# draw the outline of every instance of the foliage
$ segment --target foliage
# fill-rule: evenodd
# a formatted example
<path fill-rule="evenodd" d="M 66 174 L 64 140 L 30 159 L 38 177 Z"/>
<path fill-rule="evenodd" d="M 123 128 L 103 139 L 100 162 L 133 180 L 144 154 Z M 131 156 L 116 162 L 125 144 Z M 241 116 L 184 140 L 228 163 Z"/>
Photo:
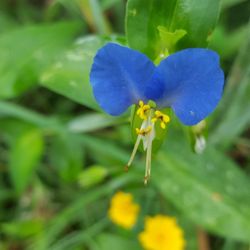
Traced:
<path fill-rule="evenodd" d="M 176 217 L 183 230 L 188 250 L 205 250 L 204 245 L 208 244 L 210 250 L 247 250 L 250 245 L 250 176 L 250 136 L 249 132 L 250 118 L 250 27 L 249 20 L 250 6 L 249 1 L 239 0 L 192 0 L 151 0 L 147 1 L 133 0 L 63 0 L 41 1 L 18 0 L 12 1 L 5 0 L 0 2 L 0 153 L 0 223 L 1 250 L 14 249 L 42 250 L 87 249 L 142 249 L 137 237 L 144 229 L 144 218 L 149 215 L 163 214 Z M 144 160 L 139 156 L 127 174 L 123 170 L 133 146 L 128 113 L 118 118 L 103 114 L 95 100 L 89 82 L 89 73 L 96 51 L 109 41 L 125 45 L 144 53 L 157 64 L 170 53 L 189 47 L 208 47 L 219 52 L 226 79 L 224 95 L 218 108 L 206 121 L 207 126 L 202 135 L 206 140 L 206 148 L 202 154 L 194 153 L 193 144 L 197 143 L 197 136 L 192 129 L 182 126 L 174 116 L 165 135 L 165 142 L 153 156 L 152 176 L 147 187 L 143 185 Z M 132 194 L 140 209 L 138 221 L 132 230 L 125 230 L 111 223 L 107 215 L 111 198 L 119 189 Z"/>

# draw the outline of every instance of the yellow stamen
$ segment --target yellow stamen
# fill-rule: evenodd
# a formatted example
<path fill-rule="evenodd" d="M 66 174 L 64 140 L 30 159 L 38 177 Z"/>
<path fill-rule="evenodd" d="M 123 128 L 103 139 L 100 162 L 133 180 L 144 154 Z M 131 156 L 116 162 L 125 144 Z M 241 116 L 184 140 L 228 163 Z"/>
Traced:
<path fill-rule="evenodd" d="M 139 107 L 137 108 L 136 115 L 138 115 L 141 120 L 142 118 L 141 126 L 140 128 L 136 128 L 137 138 L 130 158 L 126 166 L 125 167 L 125 171 L 127 172 L 133 161 L 140 144 L 142 141 L 143 148 L 145 152 L 146 150 L 146 166 L 145 171 L 144 182 L 146 185 L 150 178 L 151 167 L 152 145 L 153 141 L 155 137 L 155 124 L 154 124 L 159 118 L 161 122 L 161 127 L 166 127 L 165 123 L 167 123 L 169 119 L 170 120 L 168 116 L 160 112 L 159 114 L 159 111 L 155 113 L 155 117 L 152 117 L 154 113 L 155 109 L 155 104 L 149 100 L 149 104 L 144 104 L 144 102 L 143 101 L 139 101 Z"/>
<path fill-rule="evenodd" d="M 150 127 L 149 125 L 148 127 L 140 129 L 138 128 L 136 128 L 136 133 L 139 135 L 145 136 L 146 134 L 147 136 L 148 132 L 149 134 L 152 129 L 151 125 Z"/>
<path fill-rule="evenodd" d="M 139 107 L 136 113 L 142 120 L 146 120 L 147 118 L 147 113 L 150 109 L 151 108 L 150 105 L 146 104 L 145 105 L 143 101 L 139 101 Z"/>
<path fill-rule="evenodd" d="M 161 122 L 160 125 L 162 129 L 165 129 L 166 127 L 165 123 L 163 122 Z"/>
<path fill-rule="evenodd" d="M 155 117 L 151 119 L 151 122 L 154 123 L 157 121 L 157 118 Z"/>
<path fill-rule="evenodd" d="M 154 123 L 158 120 L 160 120 L 160 125 L 162 129 L 165 129 L 166 128 L 166 124 L 170 122 L 170 117 L 167 115 L 158 110 L 155 111 L 155 116 L 153 117 L 151 121 Z"/>

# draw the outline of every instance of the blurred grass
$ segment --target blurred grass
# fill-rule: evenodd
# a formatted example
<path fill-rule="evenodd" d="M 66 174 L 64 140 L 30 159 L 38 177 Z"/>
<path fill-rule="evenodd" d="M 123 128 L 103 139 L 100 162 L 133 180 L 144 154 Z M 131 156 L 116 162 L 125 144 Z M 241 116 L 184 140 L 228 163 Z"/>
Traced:
<path fill-rule="evenodd" d="M 223 99 L 217 110 L 208 120 L 208 146 L 203 155 L 198 156 L 193 153 L 184 129 L 174 119 L 168 131 L 167 140 L 159 153 L 155 155 L 153 160 L 152 179 L 147 187 L 143 187 L 144 159 L 139 155 L 128 174 L 122 171 L 132 149 L 132 142 L 127 115 L 116 118 L 101 113 L 92 95 L 88 75 L 95 51 L 109 40 L 126 44 L 124 33 L 124 21 L 126 1 L 118 0 L 62 0 L 40 1 L 17 0 L 13 1 L 2 0 L 0 4 L 0 149 L 0 250 L 24 249 L 35 250 L 91 249 L 95 250 L 118 249 L 141 249 L 136 237 L 142 229 L 144 216 L 160 213 L 176 216 L 185 232 L 188 250 L 207 250 L 198 244 L 199 233 L 196 229 L 201 227 L 210 250 L 248 250 L 250 238 L 250 193 L 249 188 L 250 158 L 250 132 L 249 127 L 250 91 L 250 64 L 249 1 L 239 0 L 221 0 L 221 14 L 218 25 L 209 40 L 209 47 L 219 52 L 227 80 Z M 111 197 L 116 190 L 124 190 L 133 194 L 141 207 L 141 214 L 138 225 L 131 231 L 125 231 L 112 224 L 107 217 L 107 211 Z"/>

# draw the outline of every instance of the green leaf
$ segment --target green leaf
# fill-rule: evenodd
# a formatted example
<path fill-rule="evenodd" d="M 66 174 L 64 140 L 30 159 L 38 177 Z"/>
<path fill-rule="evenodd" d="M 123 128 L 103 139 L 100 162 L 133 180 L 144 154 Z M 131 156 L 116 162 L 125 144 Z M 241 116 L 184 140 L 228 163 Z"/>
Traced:
<path fill-rule="evenodd" d="M 30 129 L 25 131 L 17 138 L 15 142 L 12 146 L 10 152 L 10 157 L 9 161 L 10 169 L 10 176 L 15 188 L 17 193 L 20 194 L 22 193 L 29 183 L 40 160 L 43 152 L 43 138 L 41 132 L 37 129 Z"/>
<path fill-rule="evenodd" d="M 8 14 L 1 10 L 0 13 L 0 33 L 6 32 L 16 27 L 17 25 L 17 24 Z"/>
<path fill-rule="evenodd" d="M 104 233 L 99 235 L 97 241 L 100 248 L 100 249 L 105 250 L 116 249 L 123 250 L 132 249 L 137 250 L 141 249 L 141 248 L 138 242 L 134 239 L 127 239 L 123 237 L 116 235 L 108 234 L 104 234 Z"/>
<path fill-rule="evenodd" d="M 117 165 L 121 166 L 121 167 L 122 171 L 125 165 L 129 159 L 129 155 L 119 148 L 116 144 L 112 143 L 106 139 L 105 140 L 92 136 L 90 137 L 85 135 L 82 139 L 84 144 L 89 152 L 92 152 L 92 156 L 95 160 L 97 162 L 101 165 L 105 165 L 110 166 Z M 121 164 L 122 163 L 124 164 L 122 167 Z"/>
<path fill-rule="evenodd" d="M 236 59 L 233 67 L 227 79 L 228 81 L 226 85 L 225 92 L 222 100 L 219 105 L 214 117 L 213 126 L 213 130 L 211 134 L 208 139 L 211 143 L 218 144 L 222 146 L 228 146 L 245 130 L 250 124 L 250 98 L 249 100 L 250 92 L 250 56 L 249 58 L 250 50 L 250 32 L 248 32 L 245 42 L 245 44 L 240 51 Z M 250 24 L 247 26 L 250 27 Z"/>
<path fill-rule="evenodd" d="M 248 29 L 248 25 L 245 25 L 241 27 L 232 32 L 228 33 L 223 26 L 219 26 L 215 28 L 213 35 L 212 33 L 211 39 L 208 47 L 214 50 L 217 51 L 223 60 L 232 58 L 236 52 L 238 52 L 240 48 L 244 45 L 245 38 L 247 34 Z"/>
<path fill-rule="evenodd" d="M 62 23 L 32 26 L 18 29 L 14 31 L 4 33 L 0 38 L 0 55 L 1 59 L 0 66 L 0 98 L 6 98 L 13 97 L 23 92 L 33 85 L 37 83 L 37 79 L 42 70 L 49 65 L 56 56 L 64 49 L 67 44 L 69 44 L 76 33 L 80 28 L 79 23 L 71 22 L 62 22 Z"/>
<path fill-rule="evenodd" d="M 158 26 L 159 33 L 160 37 L 160 41 L 162 50 L 160 54 L 158 56 L 154 61 L 155 64 L 157 65 L 165 58 L 171 53 L 173 53 L 175 50 L 176 45 L 180 39 L 184 37 L 185 36 L 187 32 L 186 31 L 181 29 L 179 30 L 175 30 L 175 32 L 168 32 L 165 27 L 161 26 Z"/>
<path fill-rule="evenodd" d="M 177 42 L 187 34 L 187 32 L 185 30 L 181 29 L 175 30 L 174 32 L 170 32 L 163 26 L 158 26 L 159 34 L 160 37 L 162 41 L 162 45 L 170 50 L 174 47 Z"/>
<path fill-rule="evenodd" d="M 91 86 L 89 82 L 89 75 L 93 59 L 98 49 L 104 45 L 109 39 L 93 36 L 89 36 L 81 39 L 78 39 L 73 48 L 66 52 L 61 58 L 45 71 L 41 78 L 42 85 L 75 101 L 82 104 L 94 109 L 99 109 L 93 95 Z"/>
<path fill-rule="evenodd" d="M 124 4 L 122 2 L 122 0 L 101 0 L 101 5 L 103 10 L 107 10 L 111 8 L 116 5 L 120 4 Z"/>
<path fill-rule="evenodd" d="M 64 132 L 55 137 L 51 144 L 50 153 L 50 160 L 53 167 L 58 170 L 60 176 L 64 182 L 72 182 L 76 181 L 84 165 L 84 152 L 77 135 L 67 134 L 69 133 Z"/>
<path fill-rule="evenodd" d="M 73 119 L 68 123 L 68 127 L 71 132 L 78 133 L 84 133 L 102 129 L 111 126 L 113 126 L 126 122 L 126 119 L 123 117 L 113 117 L 109 115 L 97 113 L 90 113 L 77 117 Z"/>
<path fill-rule="evenodd" d="M 44 130 L 48 133 L 63 132 L 64 129 L 73 133 L 84 133 L 91 132 L 113 126 L 123 123 L 127 123 L 127 118 L 123 117 L 113 117 L 105 114 L 95 113 L 89 113 L 84 115 L 78 116 L 71 120 L 66 124 L 61 123 L 57 117 L 50 116 L 46 116 L 41 114 L 9 102 L 4 101 L 0 101 L 0 118 L 12 118 L 17 119 L 36 126 Z"/>
<path fill-rule="evenodd" d="M 250 219 L 250 187 L 249 180 L 245 174 L 229 159 L 217 150 L 210 148 L 207 149 L 205 154 L 199 156 L 189 151 L 188 146 L 178 144 L 168 146 L 165 152 L 159 155 L 159 162 L 153 166 L 153 175 L 152 179 L 162 194 L 169 200 L 190 219 L 195 223 L 212 232 L 230 238 L 248 242 L 250 238 L 250 226 L 248 222 Z"/>
<path fill-rule="evenodd" d="M 4 233 L 13 237 L 14 236 L 20 238 L 24 238 L 28 237 L 33 236 L 41 232 L 43 229 L 44 222 L 42 220 L 36 219 L 37 220 L 32 219 L 34 220 L 18 221 L 13 222 L 9 223 L 6 223 L 2 224 L 1 229 Z"/>
<path fill-rule="evenodd" d="M 55 128 L 59 130 L 60 129 L 60 125 L 58 121 L 53 117 L 44 116 L 44 115 L 35 112 L 31 110 L 25 108 L 16 104 L 4 101 L 0 101 L 0 117 L 3 118 L 11 118 L 18 119 L 27 123 L 32 124 L 38 127 L 47 129 L 52 130 Z"/>
<path fill-rule="evenodd" d="M 207 40 L 214 28 L 219 14 L 219 0 L 196 0 L 192 1 L 188 0 L 148 0 L 146 5 L 144 1 L 136 0 L 128 0 L 126 18 L 126 32 L 129 46 L 134 49 L 138 50 L 147 55 L 154 61 L 166 48 L 162 46 L 160 33 L 158 29 L 159 26 L 164 27 L 166 32 L 174 33 L 178 30 L 183 30 L 188 33 L 183 37 L 178 45 L 179 48 L 196 47 L 207 47 Z"/>
<path fill-rule="evenodd" d="M 80 173 L 78 181 L 80 186 L 83 187 L 88 187 L 88 188 L 98 184 L 99 183 L 104 180 L 105 177 L 107 176 L 108 172 L 106 168 L 101 166 L 92 166 Z"/>
<path fill-rule="evenodd" d="M 103 13 L 100 4 L 100 2 L 96 0 L 77 0 L 77 2 L 84 16 L 86 21 L 91 28 L 93 30 L 99 34 L 110 34 L 111 32 L 111 28 L 107 18 L 106 17 Z"/>
<path fill-rule="evenodd" d="M 63 234 L 63 232 L 67 227 L 70 224 L 80 220 L 82 221 L 83 215 L 83 211 L 89 209 L 89 204 L 102 199 L 102 198 L 106 197 L 112 193 L 116 189 L 121 189 L 122 185 L 127 184 L 133 180 L 133 176 L 128 174 L 127 174 L 125 178 L 121 177 L 116 177 L 107 182 L 103 185 L 93 188 L 84 193 L 84 195 L 81 193 L 76 193 L 77 197 L 59 213 L 50 220 L 49 220 L 47 225 L 45 226 L 45 230 L 36 241 L 32 249 L 40 250 L 49 249 L 54 249 L 50 244 L 57 240 L 59 236 Z M 104 221 L 100 220 L 98 224 L 100 223 L 101 228 L 106 225 L 106 217 Z M 62 249 L 66 249 L 61 247 L 55 247 L 55 249 Z M 94 235 L 96 236 L 97 232 L 94 229 Z M 84 239 L 86 235 L 89 237 L 90 233 L 83 236 Z M 70 240 L 66 239 L 66 244 Z M 92 226 L 95 227 L 95 225 Z"/>
<path fill-rule="evenodd" d="M 98 222 L 94 223 L 87 227 L 82 229 L 83 230 L 74 231 L 66 235 L 51 246 L 50 247 L 51 250 L 66 250 L 70 249 L 75 250 L 92 249 L 96 249 L 96 243 L 94 240 L 98 234 L 99 235 L 107 226 L 109 221 L 105 218 L 103 219 L 99 219 Z M 86 248 L 84 247 L 83 249 L 83 245 L 85 246 L 86 244 Z M 78 216 L 81 218 L 82 220 L 82 216 Z"/>
<path fill-rule="evenodd" d="M 48 220 L 43 233 L 39 235 L 39 236 L 36 240 L 33 245 L 30 249 L 42 250 L 47 249 L 54 249 L 51 245 L 55 242 L 61 243 L 58 240 L 59 236 L 62 235 L 67 226 L 76 221 L 82 220 L 83 216 L 83 211 L 87 210 L 89 205 L 93 202 L 101 199 L 107 195 L 111 192 L 110 186 L 106 184 L 105 186 L 99 186 L 98 188 L 94 188 L 84 193 L 85 194 L 75 193 L 78 197 L 61 209 L 55 216 Z M 66 249 L 61 246 L 59 248 L 55 247 L 55 249 Z M 67 238 L 66 243 L 69 239 L 64 234 L 64 238 Z M 103 224 L 102 220 L 99 222 Z M 70 250 L 70 247 L 66 248 Z"/>
<path fill-rule="evenodd" d="M 222 9 L 224 9 L 229 8 L 234 6 L 235 5 L 239 4 L 243 2 L 245 2 L 248 0 L 222 0 L 221 3 L 222 7 L 221 5 Z"/>

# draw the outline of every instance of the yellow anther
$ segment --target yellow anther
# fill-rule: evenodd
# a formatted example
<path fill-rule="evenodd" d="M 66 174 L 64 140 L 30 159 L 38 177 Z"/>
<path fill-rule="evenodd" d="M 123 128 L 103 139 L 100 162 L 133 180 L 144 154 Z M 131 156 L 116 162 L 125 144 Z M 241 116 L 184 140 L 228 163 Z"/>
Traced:
<path fill-rule="evenodd" d="M 166 124 L 163 122 L 161 122 L 160 125 L 162 129 L 165 129 L 166 128 Z"/>
<path fill-rule="evenodd" d="M 139 102 L 139 106 L 142 107 L 144 106 L 144 103 L 141 99 Z"/>
<path fill-rule="evenodd" d="M 157 118 L 155 117 L 151 119 L 151 122 L 154 123 L 157 121 Z"/>
<path fill-rule="evenodd" d="M 148 132 L 149 134 L 152 129 L 152 127 L 150 126 L 147 127 L 142 129 L 136 128 L 136 133 L 139 135 L 145 136 L 146 134 L 147 136 Z"/>
<path fill-rule="evenodd" d="M 154 123 L 158 120 L 160 120 L 160 125 L 162 129 L 165 129 L 166 128 L 166 124 L 170 122 L 170 117 L 167 115 L 158 110 L 155 111 L 155 116 L 153 117 L 151 121 Z"/>
<path fill-rule="evenodd" d="M 147 118 L 147 111 L 149 111 L 151 107 L 149 106 L 151 105 L 146 104 L 145 105 L 143 101 L 139 101 L 139 107 L 136 114 L 143 120 L 146 120 Z"/>

